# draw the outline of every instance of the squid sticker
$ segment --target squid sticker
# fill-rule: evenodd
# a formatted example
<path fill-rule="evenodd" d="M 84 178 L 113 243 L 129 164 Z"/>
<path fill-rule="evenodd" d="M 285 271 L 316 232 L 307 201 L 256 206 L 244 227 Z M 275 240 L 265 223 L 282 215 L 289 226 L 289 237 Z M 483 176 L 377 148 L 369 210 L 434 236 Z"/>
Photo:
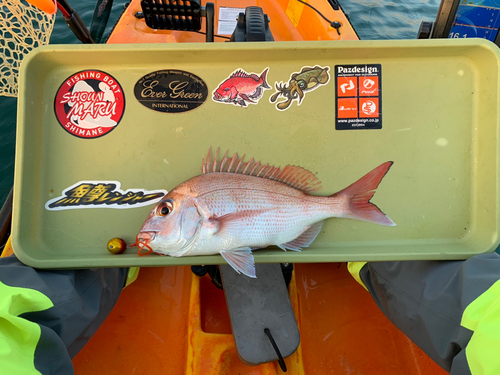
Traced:
<path fill-rule="evenodd" d="M 324 67 L 317 66 L 313 67 L 303 67 L 299 73 L 292 73 L 292 74 L 288 83 L 278 82 L 275 85 L 276 91 L 270 98 L 270 103 L 275 103 L 281 95 L 287 100 L 276 103 L 276 108 L 281 111 L 288 109 L 294 100 L 297 102 L 297 106 L 301 104 L 306 92 L 313 91 L 322 85 L 326 85 L 329 81 L 330 77 L 328 71 L 330 67 Z"/>

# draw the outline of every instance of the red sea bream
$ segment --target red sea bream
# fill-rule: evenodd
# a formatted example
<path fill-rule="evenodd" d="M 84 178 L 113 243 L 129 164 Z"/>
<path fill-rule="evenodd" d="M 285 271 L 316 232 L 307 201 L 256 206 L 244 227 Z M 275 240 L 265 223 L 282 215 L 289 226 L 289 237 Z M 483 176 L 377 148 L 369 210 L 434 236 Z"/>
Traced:
<path fill-rule="evenodd" d="M 267 84 L 266 79 L 269 68 L 266 68 L 259 76 L 255 74 L 249 74 L 241 70 L 235 71 L 230 77 L 223 81 L 213 93 L 213 101 L 237 105 L 242 107 L 246 107 L 248 102 L 253 104 L 257 104 L 263 94 L 264 89 L 270 89 L 270 86 Z"/>
<path fill-rule="evenodd" d="M 313 173 L 301 167 L 287 165 L 283 169 L 250 161 L 244 163 L 236 154 L 231 158 L 224 156 L 221 162 L 217 162 L 217 154 L 211 160 L 210 151 L 202 164 L 202 174 L 182 183 L 169 192 L 150 212 L 137 237 L 137 245 L 150 248 L 157 253 L 174 257 L 219 254 L 237 271 L 251 277 L 256 277 L 252 250 L 274 245 L 284 250 L 298 251 L 310 245 L 321 231 L 323 220 L 333 217 L 355 219 L 388 226 L 397 225 L 373 204 L 369 202 L 379 184 L 393 163 L 389 162 L 382 164 L 348 187 L 330 196 L 309 195 L 321 189 L 321 183 Z"/>

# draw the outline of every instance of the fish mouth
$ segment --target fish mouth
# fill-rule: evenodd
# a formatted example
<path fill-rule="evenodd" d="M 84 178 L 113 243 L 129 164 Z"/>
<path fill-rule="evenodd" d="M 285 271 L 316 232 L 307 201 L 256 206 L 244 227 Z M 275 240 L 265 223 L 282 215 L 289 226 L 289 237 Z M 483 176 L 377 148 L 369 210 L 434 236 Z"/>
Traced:
<path fill-rule="evenodd" d="M 153 231 L 148 231 L 146 232 L 140 232 L 137 236 L 137 241 L 146 242 L 150 242 L 154 240 L 157 232 Z"/>
<path fill-rule="evenodd" d="M 214 93 L 213 101 L 214 100 L 224 102 L 229 101 L 230 98 L 228 97 L 224 97 L 220 94 L 216 92 L 217 93 Z"/>
<path fill-rule="evenodd" d="M 138 255 L 141 256 L 148 255 L 152 253 L 153 251 L 152 247 L 147 243 L 151 242 L 155 237 L 157 232 L 141 232 L 136 236 L 136 240 L 135 243 L 131 245 L 131 247 L 136 246 L 139 248 Z M 143 250 L 147 249 L 145 252 Z"/>

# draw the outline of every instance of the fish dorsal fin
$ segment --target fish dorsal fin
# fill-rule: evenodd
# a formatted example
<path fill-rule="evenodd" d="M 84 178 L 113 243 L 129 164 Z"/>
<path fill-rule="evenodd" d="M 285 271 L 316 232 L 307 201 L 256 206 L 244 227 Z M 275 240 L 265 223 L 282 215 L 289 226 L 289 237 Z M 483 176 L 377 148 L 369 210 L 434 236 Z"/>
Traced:
<path fill-rule="evenodd" d="M 252 157 L 247 163 L 243 162 L 245 155 L 239 158 L 236 152 L 232 158 L 227 156 L 228 150 L 221 161 L 217 161 L 219 148 L 217 148 L 214 158 L 211 158 L 211 149 L 209 148 L 207 156 L 202 162 L 202 174 L 213 173 L 222 173 L 220 172 L 241 174 L 268 179 L 280 182 L 307 193 L 315 192 L 321 190 L 321 183 L 313 173 L 301 167 L 288 165 L 283 168 L 272 166 L 268 164 L 263 165 L 259 162 L 255 162 Z"/>
<path fill-rule="evenodd" d="M 249 74 L 241 70 L 238 70 L 231 75 L 230 78 L 251 78 L 257 81 L 259 81 L 260 78 L 255 74 Z"/>

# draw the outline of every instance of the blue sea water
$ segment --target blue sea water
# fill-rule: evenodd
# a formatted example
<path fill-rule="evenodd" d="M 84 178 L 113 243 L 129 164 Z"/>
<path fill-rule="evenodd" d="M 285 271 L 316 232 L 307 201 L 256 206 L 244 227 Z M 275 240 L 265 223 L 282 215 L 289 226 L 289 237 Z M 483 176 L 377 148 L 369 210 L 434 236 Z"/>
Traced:
<path fill-rule="evenodd" d="M 434 21 L 436 17 L 441 0 L 423 0 L 407 1 L 397 0 L 393 1 L 387 0 L 340 0 L 339 2 L 344 10 L 349 16 L 352 24 L 362 40 L 397 39 L 415 39 L 417 35 L 421 21 Z"/>
<path fill-rule="evenodd" d="M 340 0 L 341 5 L 349 17 L 360 38 L 364 40 L 389 39 L 415 39 L 421 20 L 433 21 L 436 17 L 439 6 L 441 0 L 400 0 L 396 1 L 382 0 Z M 16 117 L 17 99 L 0 96 L 0 206 L 13 185 Z M 55 44 L 76 44 L 80 43 L 65 24 L 60 13 L 58 13 L 50 43 Z M 89 27 L 93 16 L 95 1 L 79 1 L 69 0 L 68 3 L 78 12 L 85 24 Z M 112 14 L 104 35 L 109 33 L 123 11 L 123 7 L 127 0 L 114 0 Z"/>

